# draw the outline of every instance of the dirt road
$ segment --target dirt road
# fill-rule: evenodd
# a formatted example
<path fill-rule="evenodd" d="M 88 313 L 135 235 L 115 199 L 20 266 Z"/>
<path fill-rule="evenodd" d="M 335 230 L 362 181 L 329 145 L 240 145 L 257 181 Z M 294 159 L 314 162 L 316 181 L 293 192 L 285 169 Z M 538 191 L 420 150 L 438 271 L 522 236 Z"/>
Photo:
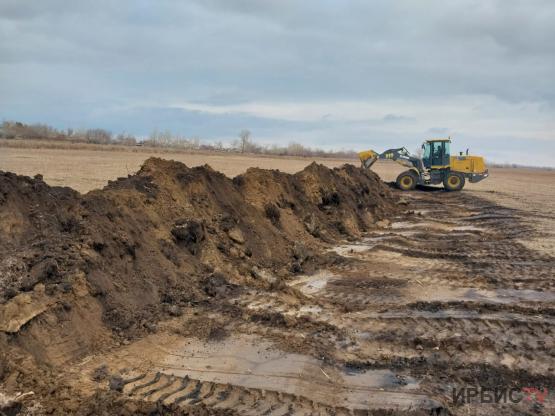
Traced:
<path fill-rule="evenodd" d="M 33 388 L 36 394 L 21 401 L 26 411 L 62 413 L 178 414 L 183 411 L 201 414 L 417 414 L 490 415 L 555 414 L 555 282 L 555 229 L 553 172 L 518 169 L 495 169 L 491 178 L 458 194 L 429 189 L 405 193 L 388 188 L 356 169 L 331 171 L 313 166 L 293 177 L 256 169 L 232 181 L 206 169 L 195 170 L 152 160 L 138 175 L 83 196 L 58 191 L 35 181 L 9 178 L 16 191 L 5 192 L 0 225 L 12 244 L 1 266 L 12 274 L 11 286 L 24 291 L 0 305 L 1 330 L 0 351 L 8 351 L 14 364 L 0 370 L 0 380 L 10 395 Z M 35 259 L 34 252 L 22 253 L 19 230 L 26 224 L 37 233 L 28 248 L 39 253 L 46 247 L 53 253 L 38 264 L 46 279 L 42 286 L 16 281 L 21 259 Z M 209 164 L 225 163 L 227 173 L 257 164 L 295 171 L 302 160 L 261 159 L 233 156 Z M 60 163 L 44 165 L 45 181 L 93 185 L 59 166 L 85 156 L 51 154 Z M 15 171 L 33 170 L 46 153 L 31 153 L 24 168 L 16 151 L 8 163 Z M 375 170 L 387 181 L 396 176 L 397 167 L 380 163 Z M 5 319 L 24 309 L 26 320 Z M 47 199 L 24 204 L 25 198 L 37 198 L 37 193 Z M 483 403 L 491 395 L 497 395 L 499 403 Z M 198 226 L 181 218 L 196 218 L 203 224 Z M 9 308 L 15 298 L 24 308 Z M 101 168 L 98 183 L 108 180 Z M 93 162 L 84 169 L 94 173 Z"/>

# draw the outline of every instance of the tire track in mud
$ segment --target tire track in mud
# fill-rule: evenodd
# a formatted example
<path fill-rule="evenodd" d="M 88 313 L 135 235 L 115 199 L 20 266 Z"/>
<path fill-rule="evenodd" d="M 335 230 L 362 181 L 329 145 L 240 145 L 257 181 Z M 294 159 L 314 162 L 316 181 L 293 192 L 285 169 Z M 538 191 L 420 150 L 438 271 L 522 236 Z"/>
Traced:
<path fill-rule="evenodd" d="M 179 405 L 183 407 L 194 405 L 201 403 L 214 408 L 229 409 L 241 414 L 298 414 L 319 411 L 323 414 L 350 414 L 345 409 L 326 407 L 313 402 L 303 397 L 272 391 L 242 387 L 225 383 L 217 383 L 184 377 L 155 373 L 157 374 L 145 374 L 138 380 L 134 380 L 124 387 L 124 392 L 140 400 L 159 401 L 169 405 Z"/>
<path fill-rule="evenodd" d="M 452 196 L 443 194 L 444 199 L 451 202 L 438 205 L 429 201 L 425 222 L 432 218 L 436 223 L 447 217 L 448 221 L 442 223 L 448 227 L 448 223 L 455 226 L 441 234 L 436 231 L 404 235 L 402 229 L 392 229 L 389 241 L 383 239 L 372 248 L 389 251 L 416 258 L 441 260 L 443 268 L 445 259 L 450 262 L 450 270 L 457 268 L 483 278 L 497 288 L 504 286 L 511 287 L 526 282 L 527 288 L 545 289 L 554 287 L 551 277 L 555 274 L 555 258 L 526 248 L 518 239 L 531 238 L 536 232 L 524 223 L 523 217 L 530 214 L 499 206 L 465 195 Z M 459 235 L 457 227 L 465 228 L 465 223 L 471 223 L 474 228 L 470 234 L 467 230 Z M 430 196 L 413 196 L 413 202 L 417 207 Z M 473 214 L 461 212 L 461 200 Z M 411 220 L 421 228 L 421 218 Z"/>
<path fill-rule="evenodd" d="M 290 290 L 248 289 L 227 300 L 235 311 L 242 313 L 242 319 L 231 324 L 233 333 L 252 333 L 272 341 L 281 350 L 316 357 L 328 366 L 343 371 L 359 371 L 362 375 L 377 369 L 387 369 L 401 379 L 411 376 L 419 384 L 410 394 L 424 397 L 414 408 L 397 409 L 390 404 L 382 408 L 333 406 L 311 397 L 270 389 L 255 388 L 242 380 L 223 382 L 204 380 L 163 372 L 151 372 L 126 381 L 124 392 L 134 400 L 162 403 L 188 409 L 197 406 L 239 414 L 397 414 L 444 414 L 463 415 L 478 404 L 459 408 L 450 402 L 451 389 L 469 386 L 501 387 L 546 386 L 551 390 L 555 383 L 554 368 L 555 350 L 553 294 L 549 292 L 553 259 L 524 247 L 516 238 L 531 237 L 534 233 L 522 224 L 518 211 L 501 209 L 498 215 L 494 205 L 461 195 L 437 194 L 421 195 L 413 194 L 410 208 L 428 212 L 424 218 L 418 215 L 403 216 L 389 228 L 369 233 L 364 241 L 353 244 L 342 252 L 349 261 L 314 276 L 302 276 L 289 282 Z M 486 414 L 526 414 L 527 408 L 510 409 L 492 407 Z M 379 392 L 376 397 L 386 397 L 386 392 Z M 548 406 L 545 415 L 555 409 Z"/>
<path fill-rule="evenodd" d="M 220 383 L 195 379 L 188 376 L 182 377 L 158 372 L 145 374 L 123 381 L 124 387 L 123 392 L 134 399 L 162 403 L 166 405 L 177 405 L 185 409 L 189 407 L 201 404 L 211 408 L 229 410 L 236 414 L 255 415 L 334 415 L 336 416 L 385 414 L 383 409 L 350 408 L 339 406 L 332 406 L 315 401 L 301 395 L 297 395 L 271 390 L 245 387 L 226 383 Z M 430 407 L 433 402 L 423 398 L 421 403 L 423 407 Z M 436 414 L 441 414 L 441 408 L 428 408 L 429 412 L 437 410 Z M 415 414 L 410 410 L 405 413 L 390 412 L 387 414 Z"/>
<path fill-rule="evenodd" d="M 364 322 L 354 326 L 361 328 L 360 338 L 366 341 L 374 342 L 408 348 L 409 353 L 415 349 L 441 351 L 457 362 L 464 362 L 463 356 L 477 351 L 482 355 L 489 354 L 489 363 L 514 363 L 519 367 L 531 370 L 539 366 L 549 367 L 553 363 L 555 342 L 552 330 L 553 320 L 537 322 L 532 321 L 524 317 L 517 319 L 501 316 L 435 316 L 417 314 L 407 315 L 377 316 L 373 319 L 365 315 Z"/>
<path fill-rule="evenodd" d="M 337 276 L 328 279 L 324 288 L 309 295 L 323 308 L 312 316 L 340 329 L 347 329 L 356 334 L 355 348 L 351 349 L 362 361 L 369 358 L 374 365 L 390 368 L 392 362 L 402 363 L 419 357 L 450 376 L 450 386 L 469 384 L 469 380 L 460 374 L 465 366 L 477 366 L 483 363 L 498 375 L 498 385 L 535 382 L 553 389 L 555 385 L 555 352 L 553 295 L 555 268 L 555 258 L 528 248 L 519 240 L 535 238 L 542 233 L 530 227 L 529 213 L 523 213 L 463 194 L 425 193 L 407 195 L 415 212 L 425 214 L 399 218 L 401 225 L 394 223 L 387 230 L 370 233 L 363 243 L 358 243 L 342 253 L 353 259 L 352 263 L 333 271 Z M 411 299 L 402 285 L 391 287 L 387 280 L 395 280 L 409 285 L 409 289 L 423 287 L 435 292 L 451 287 L 465 288 L 478 296 L 459 299 Z M 438 394 L 444 389 L 445 381 L 430 373 L 430 368 L 426 373 L 425 387 Z M 400 368 L 415 376 L 426 369 L 401 364 Z M 390 350 L 386 359 L 376 352 L 377 345 Z M 487 374 L 478 374 L 473 381 L 487 382 Z M 342 314 L 334 313 L 333 308 L 339 308 Z M 378 284 L 364 284 L 377 280 Z"/>

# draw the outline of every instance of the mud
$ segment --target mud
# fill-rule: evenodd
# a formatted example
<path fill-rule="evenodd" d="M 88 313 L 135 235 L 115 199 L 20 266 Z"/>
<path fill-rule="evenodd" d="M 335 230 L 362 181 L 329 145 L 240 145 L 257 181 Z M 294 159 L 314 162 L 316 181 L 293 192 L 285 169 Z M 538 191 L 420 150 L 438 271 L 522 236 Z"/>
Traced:
<path fill-rule="evenodd" d="M 332 241 L 358 237 L 396 209 L 396 198 L 373 173 L 349 166 L 331 170 L 315 163 L 295 175 L 252 169 L 232 180 L 206 166 L 191 169 L 178 162 L 149 158 L 137 174 L 110 183 L 103 189 L 82 195 L 68 188 L 50 187 L 39 177 L 31 178 L 0 172 L 0 248 L 2 252 L 0 267 L 0 330 L 9 335 L 3 341 L 2 350 L 10 354 L 9 362 L 25 361 L 30 366 L 59 366 L 114 345 L 127 345 L 133 340 L 157 331 L 159 321 L 182 316 L 184 310 L 197 307 L 225 310 L 225 300 L 247 287 L 271 290 L 289 289 L 280 281 L 294 273 L 308 272 L 340 260 L 338 256 L 323 256 L 324 248 Z M 184 336 L 194 335 L 216 340 L 226 337 L 226 331 L 217 322 L 200 318 L 180 330 Z M 19 372 L 9 373 L 10 364 L 3 364 L 2 381 L 8 381 L 8 390 L 34 384 Z"/>
<path fill-rule="evenodd" d="M 136 309 L 148 310 L 148 319 L 160 312 L 160 303 L 194 303 L 205 298 L 197 282 L 207 274 L 217 272 L 220 278 L 250 284 L 252 267 L 271 270 L 278 275 L 287 275 L 290 270 L 310 270 L 329 261 L 316 253 L 324 241 L 360 235 L 394 207 L 394 198 L 375 175 L 349 166 L 333 170 L 314 164 L 295 175 L 252 169 L 232 180 L 206 167 L 190 169 L 178 162 L 149 159 L 137 174 L 111 183 L 106 188 L 82 196 L 67 188 L 48 187 L 40 178 L 32 179 L 5 173 L 0 177 L 2 243 L 1 286 L 4 302 L 22 291 L 28 291 L 39 283 L 45 284 L 48 293 L 70 292 L 76 279 L 83 275 L 95 296 L 103 303 L 106 319 L 114 329 L 139 330 L 140 322 L 147 317 Z M 311 221 L 317 223 L 317 231 L 306 225 Z M 268 204 L 272 204 L 273 214 L 268 218 Z M 212 297 L 223 293 L 205 293 Z"/>
<path fill-rule="evenodd" d="M 110 183 L 106 188 L 83 195 L 66 188 L 51 188 L 42 181 L 6 173 L 0 174 L 0 229 L 2 233 L 0 328 L 0 383 L 11 398 L 19 392 L 34 392 L 20 399 L 16 406 L 22 414 L 416 414 L 492 415 L 553 414 L 555 379 L 553 320 L 555 258 L 544 251 L 535 251 L 525 242 L 542 234 L 529 223 L 529 214 L 497 205 L 467 193 L 421 192 L 400 193 L 381 183 L 375 174 L 350 166 L 333 169 L 314 164 L 295 174 L 253 169 L 231 180 L 206 166 L 190 169 L 180 163 L 150 158 L 136 175 Z M 452 390 L 479 386 L 486 388 L 545 388 L 549 393 L 543 401 L 523 399 L 519 404 L 453 403 Z"/>

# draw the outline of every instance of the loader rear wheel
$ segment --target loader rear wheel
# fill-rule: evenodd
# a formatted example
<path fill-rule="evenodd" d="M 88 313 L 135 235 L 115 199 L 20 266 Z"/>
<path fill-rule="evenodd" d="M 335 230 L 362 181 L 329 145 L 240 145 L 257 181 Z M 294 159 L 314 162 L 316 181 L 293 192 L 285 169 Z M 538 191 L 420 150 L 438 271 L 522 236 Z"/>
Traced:
<path fill-rule="evenodd" d="M 397 178 L 396 183 L 397 187 L 404 191 L 413 190 L 416 186 L 418 178 L 416 174 L 412 171 L 408 171 L 402 172 Z"/>
<path fill-rule="evenodd" d="M 465 177 L 459 173 L 453 172 L 449 172 L 445 177 L 443 181 L 444 187 L 447 191 L 459 191 L 464 188 L 465 182 Z"/>

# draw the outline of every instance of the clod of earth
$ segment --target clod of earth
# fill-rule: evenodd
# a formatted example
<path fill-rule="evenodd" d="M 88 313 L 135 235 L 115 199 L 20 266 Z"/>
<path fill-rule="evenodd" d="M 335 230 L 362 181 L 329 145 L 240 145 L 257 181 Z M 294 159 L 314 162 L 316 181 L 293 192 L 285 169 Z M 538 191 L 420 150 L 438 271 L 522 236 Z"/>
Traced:
<path fill-rule="evenodd" d="M 205 228 L 203 224 L 193 219 L 189 220 L 183 219 L 179 219 L 171 229 L 171 233 L 176 240 L 177 241 L 187 247 L 190 252 L 194 255 L 198 252 L 200 245 L 205 238 Z"/>
<path fill-rule="evenodd" d="M 228 234 L 231 240 L 239 244 L 244 244 L 245 242 L 245 238 L 241 230 L 237 228 L 234 228 L 230 230 L 229 229 Z"/>

